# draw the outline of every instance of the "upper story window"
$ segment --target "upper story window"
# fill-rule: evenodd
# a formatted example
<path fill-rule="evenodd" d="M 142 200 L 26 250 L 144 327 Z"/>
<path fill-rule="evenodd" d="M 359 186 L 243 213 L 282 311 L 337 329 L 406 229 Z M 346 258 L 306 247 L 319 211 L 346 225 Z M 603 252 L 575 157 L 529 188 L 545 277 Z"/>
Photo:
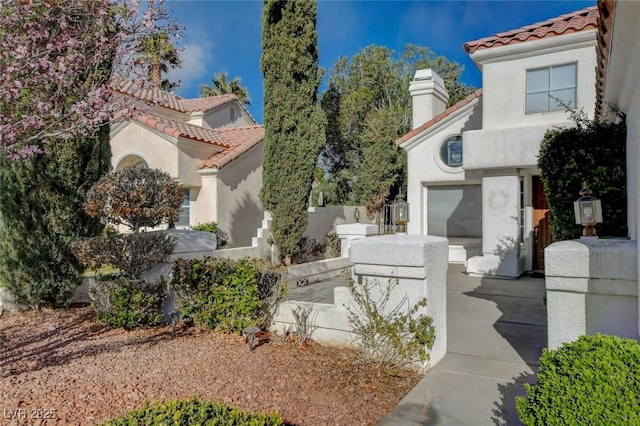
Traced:
<path fill-rule="evenodd" d="M 532 113 L 561 110 L 566 108 L 561 104 L 576 106 L 576 63 L 527 70 L 526 79 L 526 113 Z"/>
<path fill-rule="evenodd" d="M 443 163 L 450 167 L 458 167 L 462 166 L 463 162 L 462 141 L 462 137 L 459 135 L 448 137 L 441 145 L 440 148 L 440 158 Z"/>
<path fill-rule="evenodd" d="M 231 122 L 235 121 L 236 117 L 236 112 L 234 108 L 232 106 L 230 109 L 230 120 Z"/>

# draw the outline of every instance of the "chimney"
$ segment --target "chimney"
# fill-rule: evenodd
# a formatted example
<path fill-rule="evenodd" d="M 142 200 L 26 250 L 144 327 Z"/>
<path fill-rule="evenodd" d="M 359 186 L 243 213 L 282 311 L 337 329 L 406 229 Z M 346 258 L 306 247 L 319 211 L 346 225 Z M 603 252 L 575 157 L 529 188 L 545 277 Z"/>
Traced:
<path fill-rule="evenodd" d="M 445 89 L 443 80 L 436 72 L 430 69 L 422 69 L 416 71 L 413 81 L 410 82 L 409 91 L 412 98 L 412 129 L 415 129 L 444 111 L 449 97 L 447 90 Z"/>

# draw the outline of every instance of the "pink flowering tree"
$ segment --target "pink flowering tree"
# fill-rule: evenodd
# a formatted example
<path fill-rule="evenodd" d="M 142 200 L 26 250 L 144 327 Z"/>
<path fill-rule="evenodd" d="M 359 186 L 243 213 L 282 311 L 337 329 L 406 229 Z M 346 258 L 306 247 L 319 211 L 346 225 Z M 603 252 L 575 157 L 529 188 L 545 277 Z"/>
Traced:
<path fill-rule="evenodd" d="M 179 36 L 179 28 L 175 22 L 171 22 L 163 0 L 150 0 L 141 6 L 137 0 L 9 0 L 0 4 L 0 156 L 16 159 L 25 159 L 39 153 L 46 153 L 48 144 L 55 140 L 63 140 L 94 134 L 97 128 L 116 117 L 128 118 L 134 109 L 127 97 L 119 96 L 109 87 L 113 77 L 119 75 L 133 79 L 140 87 L 151 84 L 146 78 L 148 71 L 143 63 L 136 61 L 136 48 L 145 36 L 161 31 L 173 36 Z"/>

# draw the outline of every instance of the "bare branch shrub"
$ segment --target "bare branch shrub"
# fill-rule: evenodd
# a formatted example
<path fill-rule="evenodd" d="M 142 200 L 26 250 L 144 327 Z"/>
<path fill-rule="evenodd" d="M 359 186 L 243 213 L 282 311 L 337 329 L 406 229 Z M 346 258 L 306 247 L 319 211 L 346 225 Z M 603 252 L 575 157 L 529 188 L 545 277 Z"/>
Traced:
<path fill-rule="evenodd" d="M 354 307 L 346 306 L 349 313 L 349 322 L 360 346 L 364 361 L 382 364 L 403 365 L 414 364 L 419 361 L 423 363 L 429 360 L 428 350 L 432 348 L 435 338 L 435 330 L 432 324 L 432 317 L 417 313 L 428 304 L 424 297 L 411 307 L 406 295 L 394 306 L 389 306 L 392 290 L 398 284 L 397 280 L 389 280 L 385 287 L 377 280 L 366 280 L 361 284 L 357 284 L 354 280 L 349 279 L 349 288 L 355 303 Z"/>

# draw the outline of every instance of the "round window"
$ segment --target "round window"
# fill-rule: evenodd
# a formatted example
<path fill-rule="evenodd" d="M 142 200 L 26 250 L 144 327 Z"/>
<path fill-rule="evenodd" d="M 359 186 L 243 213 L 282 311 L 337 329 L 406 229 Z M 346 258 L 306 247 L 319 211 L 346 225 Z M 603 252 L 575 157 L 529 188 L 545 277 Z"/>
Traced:
<path fill-rule="evenodd" d="M 441 144 L 440 149 L 440 157 L 443 163 L 450 167 L 461 167 L 463 163 L 462 142 L 462 137 L 459 135 L 455 136 L 452 136 L 448 138 Z"/>

